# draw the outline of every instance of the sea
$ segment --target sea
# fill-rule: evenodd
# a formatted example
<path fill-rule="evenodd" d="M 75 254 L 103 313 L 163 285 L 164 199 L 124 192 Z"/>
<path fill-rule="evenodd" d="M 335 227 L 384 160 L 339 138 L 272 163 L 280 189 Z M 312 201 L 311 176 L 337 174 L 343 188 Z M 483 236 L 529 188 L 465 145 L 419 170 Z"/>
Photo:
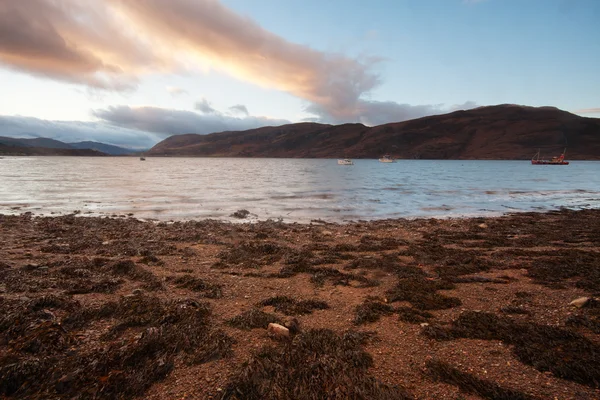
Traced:
<path fill-rule="evenodd" d="M 148 158 L 144 161 L 133 157 L 4 157 L 0 158 L 0 214 L 66 215 L 128 217 L 147 220 L 174 221 L 209 219 L 246 222 L 271 219 L 286 222 L 343 222 L 397 218 L 447 218 L 501 215 L 507 213 L 534 211 L 542 212 L 564 208 L 575 209 L 600 208 L 600 161 L 573 161 L 567 166 L 533 165 L 526 161 L 400 160 L 394 163 L 383 163 L 369 159 L 354 160 L 354 166 L 339 166 L 336 159 L 206 158 Z M 239 219 L 232 215 L 239 210 L 248 210 L 247 218 Z"/>

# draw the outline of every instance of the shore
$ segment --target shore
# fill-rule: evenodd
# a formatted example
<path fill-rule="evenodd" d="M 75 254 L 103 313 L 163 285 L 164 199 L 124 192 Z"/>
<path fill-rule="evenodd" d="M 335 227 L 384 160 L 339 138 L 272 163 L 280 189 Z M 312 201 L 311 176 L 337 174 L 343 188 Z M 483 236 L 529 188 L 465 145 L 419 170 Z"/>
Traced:
<path fill-rule="evenodd" d="M 19 398 L 268 399 L 338 398 L 391 399 L 600 399 L 600 304 L 593 299 L 600 296 L 600 210 L 564 211 L 544 213 L 523 213 L 492 218 L 389 220 L 343 224 L 324 223 L 290 224 L 272 221 L 238 224 L 210 220 L 168 223 L 143 222 L 132 218 L 9 216 L 0 214 L 0 377 L 0 396 Z M 265 329 L 270 322 L 289 327 L 289 338 L 272 337 Z M 592 298 L 580 308 L 569 303 L 580 297 Z"/>

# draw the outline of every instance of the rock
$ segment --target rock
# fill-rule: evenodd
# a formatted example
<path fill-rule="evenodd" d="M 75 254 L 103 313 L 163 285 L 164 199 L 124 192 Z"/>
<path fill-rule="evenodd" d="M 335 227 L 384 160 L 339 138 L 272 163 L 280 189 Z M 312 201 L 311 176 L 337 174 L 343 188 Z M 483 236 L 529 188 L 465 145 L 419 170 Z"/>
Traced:
<path fill-rule="evenodd" d="M 269 323 L 267 330 L 269 334 L 273 337 L 277 339 L 285 338 L 289 337 L 289 329 L 279 324 L 273 323 Z"/>
<path fill-rule="evenodd" d="M 288 329 L 290 334 L 296 334 L 300 332 L 300 328 L 298 320 L 295 318 L 289 318 L 284 322 L 284 326 Z"/>
<path fill-rule="evenodd" d="M 579 308 L 581 308 L 588 304 L 588 303 L 590 300 L 590 298 L 588 297 L 580 297 L 570 302 L 569 305 Z"/>
<path fill-rule="evenodd" d="M 429 323 L 421 323 L 420 325 L 421 327 L 425 327 L 429 326 Z"/>
<path fill-rule="evenodd" d="M 144 294 L 144 290 L 139 288 L 137 288 L 133 290 L 132 293 L 135 296 L 139 296 Z"/>
<path fill-rule="evenodd" d="M 484 223 L 480 224 L 478 226 L 483 229 L 489 228 L 488 227 L 488 225 Z"/>

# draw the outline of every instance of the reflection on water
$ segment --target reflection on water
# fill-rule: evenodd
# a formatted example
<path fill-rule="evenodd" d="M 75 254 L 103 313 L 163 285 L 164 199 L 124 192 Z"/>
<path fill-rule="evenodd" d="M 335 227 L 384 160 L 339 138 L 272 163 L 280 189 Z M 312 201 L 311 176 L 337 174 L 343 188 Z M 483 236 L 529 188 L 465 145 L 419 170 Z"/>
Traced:
<path fill-rule="evenodd" d="M 148 158 L 144 163 L 135 158 L 32 157 L 4 157 L 0 162 L 0 213 L 66 214 L 78 210 L 84 215 L 125 215 L 130 213 L 139 218 L 170 220 L 213 218 L 226 219 L 235 211 L 243 209 L 250 211 L 252 219 L 279 219 L 306 222 L 316 218 L 330 221 L 363 220 L 403 217 L 432 217 L 486 215 L 512 211 L 549 210 L 564 206 L 574 208 L 600 208 L 600 162 L 573 162 L 568 166 L 533 166 L 527 161 L 448 161 L 400 160 L 396 163 L 380 163 L 376 160 L 356 160 L 353 166 L 337 166 L 337 160 L 317 159 L 163 158 Z"/>

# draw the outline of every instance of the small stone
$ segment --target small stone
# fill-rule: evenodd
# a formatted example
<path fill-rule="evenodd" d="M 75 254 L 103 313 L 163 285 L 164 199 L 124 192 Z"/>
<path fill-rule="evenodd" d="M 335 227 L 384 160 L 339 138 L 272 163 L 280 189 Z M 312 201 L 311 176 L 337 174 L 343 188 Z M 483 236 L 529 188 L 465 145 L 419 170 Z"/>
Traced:
<path fill-rule="evenodd" d="M 273 323 L 269 323 L 267 330 L 270 335 L 277 339 L 285 338 L 289 337 L 289 329 L 279 324 Z"/>
<path fill-rule="evenodd" d="M 484 223 L 480 224 L 478 226 L 483 229 L 489 228 L 488 227 L 488 225 Z"/>
<path fill-rule="evenodd" d="M 132 291 L 132 293 L 133 295 L 138 296 L 143 295 L 144 291 L 143 289 L 137 288 Z"/>
<path fill-rule="evenodd" d="M 430 325 L 427 323 L 421 323 L 420 326 L 422 327 L 426 327 Z"/>
<path fill-rule="evenodd" d="M 569 305 L 579 308 L 581 308 L 585 306 L 590 300 L 590 298 L 588 297 L 580 297 L 570 302 Z"/>

